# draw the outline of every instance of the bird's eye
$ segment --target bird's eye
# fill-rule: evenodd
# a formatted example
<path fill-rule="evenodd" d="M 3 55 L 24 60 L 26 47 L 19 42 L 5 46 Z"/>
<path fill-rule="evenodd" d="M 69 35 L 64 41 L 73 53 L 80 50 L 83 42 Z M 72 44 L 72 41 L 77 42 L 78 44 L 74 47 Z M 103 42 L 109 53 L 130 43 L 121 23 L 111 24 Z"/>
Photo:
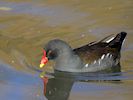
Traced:
<path fill-rule="evenodd" d="M 56 58 L 57 56 L 57 54 L 55 50 L 50 50 L 47 52 L 47 56 L 49 60 L 52 60 Z"/>

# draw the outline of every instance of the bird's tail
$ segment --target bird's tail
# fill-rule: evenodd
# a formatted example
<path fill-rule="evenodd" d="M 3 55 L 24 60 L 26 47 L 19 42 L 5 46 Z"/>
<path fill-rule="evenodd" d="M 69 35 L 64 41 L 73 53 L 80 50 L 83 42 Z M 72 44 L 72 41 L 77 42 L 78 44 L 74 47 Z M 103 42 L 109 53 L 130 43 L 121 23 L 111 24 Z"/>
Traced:
<path fill-rule="evenodd" d="M 110 41 L 108 46 L 112 48 L 117 48 L 119 52 L 121 49 L 121 47 L 124 40 L 127 34 L 126 32 L 122 32 L 118 34 L 117 34 L 115 38 L 114 39 Z"/>

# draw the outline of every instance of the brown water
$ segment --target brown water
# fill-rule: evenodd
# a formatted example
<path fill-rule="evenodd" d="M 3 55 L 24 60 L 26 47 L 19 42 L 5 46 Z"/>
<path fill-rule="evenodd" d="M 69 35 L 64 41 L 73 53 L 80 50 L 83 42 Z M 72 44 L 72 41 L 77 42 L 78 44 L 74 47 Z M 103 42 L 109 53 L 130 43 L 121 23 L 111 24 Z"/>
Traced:
<path fill-rule="evenodd" d="M 132 90 L 133 92 L 132 80 L 133 78 L 132 73 L 128 73 L 128 71 L 132 71 L 133 61 L 133 20 L 132 22 L 133 14 L 133 0 L 113 0 L 109 1 L 105 0 L 55 0 L 53 1 L 47 0 L 0 0 L 0 58 L 1 62 L 7 63 L 11 67 L 18 70 L 19 72 L 28 73 L 32 73 L 34 72 L 27 68 L 27 64 L 33 66 L 37 68 L 40 62 L 42 50 L 43 45 L 47 42 L 52 39 L 57 38 L 61 39 L 69 43 L 73 48 L 78 47 L 87 43 L 93 41 L 101 39 L 106 36 L 112 34 L 116 34 L 122 31 L 124 31 L 128 33 L 125 43 L 122 49 L 122 59 L 121 57 L 122 71 L 126 72 L 130 75 L 124 75 L 128 78 L 122 80 L 122 83 L 117 82 L 113 83 L 103 83 L 105 82 L 97 83 L 80 83 L 74 87 L 74 85 L 70 93 L 69 100 L 87 100 L 89 99 L 94 100 L 101 99 L 99 100 L 112 99 L 123 100 L 127 99 L 128 100 L 132 100 Z M 46 70 L 52 70 L 52 63 L 48 63 Z M 0 87 L 4 87 L 3 86 L 2 82 L 7 79 L 3 77 L 3 81 L 0 80 Z M 8 85 L 4 88 L 7 92 L 9 86 L 13 87 L 10 85 Z M 33 98 L 28 97 L 24 99 L 33 100 Z M 19 85 L 28 87 L 28 85 L 23 85 L 19 83 Z M 9 93 L 5 92 L 2 94 L 11 94 Z M 36 92 L 41 91 L 39 88 Z M 28 90 L 23 90 L 22 93 L 26 91 Z M 85 89 L 81 86 L 86 87 Z M 22 89 L 17 89 L 16 91 Z M 17 80 L 14 81 L 17 83 Z M 4 100 L 8 100 L 7 98 Z"/>

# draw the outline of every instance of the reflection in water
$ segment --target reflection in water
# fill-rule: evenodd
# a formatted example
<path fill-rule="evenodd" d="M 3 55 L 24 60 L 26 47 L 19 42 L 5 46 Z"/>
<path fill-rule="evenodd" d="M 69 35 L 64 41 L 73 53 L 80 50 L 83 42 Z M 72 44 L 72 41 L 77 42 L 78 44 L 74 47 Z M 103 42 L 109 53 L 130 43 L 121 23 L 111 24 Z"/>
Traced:
<path fill-rule="evenodd" d="M 133 79 L 132 71 L 129 73 L 124 73 L 120 72 L 114 73 L 103 73 L 99 72 L 93 73 L 73 73 L 65 72 L 55 71 L 55 73 L 54 74 L 50 73 L 47 73 L 47 75 L 53 75 L 54 77 L 47 80 L 46 78 L 45 76 L 44 81 L 44 94 L 48 99 L 49 100 L 68 100 L 69 96 L 70 98 L 71 91 L 74 91 L 71 89 L 75 86 L 74 84 L 78 82 L 87 82 L 89 88 L 87 89 L 89 90 L 85 89 L 86 93 L 88 91 L 90 91 L 91 87 L 89 87 L 89 82 L 90 83 L 95 82 L 102 82 L 115 83 L 119 84 L 121 83 L 122 85 L 124 79 L 125 80 L 129 80 Z M 105 89 L 103 87 L 103 89 L 109 91 L 107 90 L 112 88 L 109 88 L 105 87 Z M 80 90 L 81 90 L 83 89 L 81 88 L 78 90 L 80 94 Z M 96 86 L 94 85 L 93 85 L 94 87 Z M 47 81 L 46 83 L 46 79 Z M 82 86 L 82 83 L 81 84 Z"/>
<path fill-rule="evenodd" d="M 37 76 L 39 75 L 33 75 L 26 73 L 18 71 L 12 68 L 12 67 L 1 62 L 0 63 L 0 90 L 1 88 L 0 94 L 0 98 L 2 98 L 2 100 L 45 100 L 47 99 L 43 96 L 43 92 L 40 90 L 44 87 L 43 86 L 41 79 Z"/>
<path fill-rule="evenodd" d="M 17 71 L 10 66 L 7 65 L 0 62 L 0 87 L 2 90 L 0 93 L 0 97 L 4 100 L 45 100 L 47 99 L 43 96 L 45 95 L 46 96 L 48 100 L 68 100 L 68 98 L 72 98 L 72 100 L 81 100 L 81 97 L 84 96 L 84 99 L 82 100 L 88 100 L 88 95 L 89 95 L 91 99 L 93 95 L 96 95 L 96 97 L 104 98 L 103 97 L 102 93 L 113 91 L 115 90 L 116 91 L 124 95 L 120 95 L 123 96 L 127 93 L 130 95 L 132 88 L 130 84 L 129 85 L 123 84 L 126 80 L 133 80 L 133 73 L 132 71 L 125 73 L 127 72 L 122 73 L 122 72 L 106 74 L 104 73 L 85 73 L 87 74 L 79 73 L 72 73 L 55 71 L 55 73 L 46 73 L 46 76 L 53 77 L 49 79 L 47 84 L 48 85 L 44 84 L 44 91 L 46 86 L 46 93 L 44 94 L 42 80 L 38 77 L 39 75 L 38 74 L 34 75 L 28 74 L 23 72 Z M 107 80 L 112 80 L 107 82 L 110 85 L 106 85 L 107 81 L 104 81 Z M 97 92 L 100 91 L 100 94 L 98 95 L 94 93 Z M 116 80 L 121 80 L 121 82 L 115 81 Z M 79 99 L 78 97 L 79 95 Z"/>
<path fill-rule="evenodd" d="M 45 100 L 45 97 L 43 96 L 42 81 L 37 75 L 34 76 L 20 71 L 26 71 L 29 73 L 33 73 L 28 69 L 26 69 L 26 64 L 22 62 L 25 61 L 29 64 L 29 63 L 34 66 L 38 66 L 41 55 L 37 56 L 39 55 L 42 49 L 41 47 L 47 42 L 52 39 L 57 38 L 64 40 L 74 47 L 74 48 L 87 43 L 95 40 L 100 37 L 101 38 L 113 33 L 117 33 L 121 31 L 126 31 L 128 34 L 127 38 L 122 50 L 122 57 L 121 61 L 123 66 L 122 67 L 122 72 L 113 74 L 93 74 L 91 73 L 87 75 L 67 75 L 63 74 L 59 76 L 53 75 L 55 78 L 50 78 L 47 86 L 47 90 L 46 97 L 49 98 L 55 97 L 56 98 L 62 98 L 72 100 L 88 100 L 88 98 L 91 100 L 132 100 L 132 93 L 133 89 L 132 85 L 133 81 L 133 74 L 132 70 L 133 62 L 133 44 L 132 46 L 133 39 L 133 24 L 132 20 L 133 16 L 133 0 L 109 0 L 111 1 L 103 0 L 100 1 L 96 0 L 52 0 L 54 1 L 48 0 L 8 0 L 4 1 L 0 0 L 0 5 L 0 60 L 4 61 L 9 64 L 12 65 L 13 68 L 10 68 L 11 66 L 4 65 L 0 63 L 0 97 L 3 100 Z M 121 82 L 97 82 L 93 83 L 88 81 L 89 82 L 78 82 L 85 80 L 121 80 Z M 13 69 L 14 68 L 22 70 L 17 71 Z M 57 94 L 62 91 L 62 95 Z M 59 89 L 52 89 L 55 87 Z"/>
<path fill-rule="evenodd" d="M 69 95 L 74 82 L 74 80 L 68 80 L 64 78 L 51 78 L 53 79 L 49 79 L 46 87 L 46 94 L 45 95 L 47 99 L 48 97 L 48 100 L 68 100 Z"/>

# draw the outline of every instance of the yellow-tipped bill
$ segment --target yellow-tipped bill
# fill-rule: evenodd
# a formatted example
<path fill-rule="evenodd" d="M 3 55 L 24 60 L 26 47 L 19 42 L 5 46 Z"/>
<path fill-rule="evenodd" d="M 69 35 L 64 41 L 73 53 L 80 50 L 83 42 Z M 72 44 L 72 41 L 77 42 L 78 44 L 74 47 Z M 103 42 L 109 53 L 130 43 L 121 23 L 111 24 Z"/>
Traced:
<path fill-rule="evenodd" d="M 40 68 L 43 68 L 45 64 L 40 64 Z"/>

